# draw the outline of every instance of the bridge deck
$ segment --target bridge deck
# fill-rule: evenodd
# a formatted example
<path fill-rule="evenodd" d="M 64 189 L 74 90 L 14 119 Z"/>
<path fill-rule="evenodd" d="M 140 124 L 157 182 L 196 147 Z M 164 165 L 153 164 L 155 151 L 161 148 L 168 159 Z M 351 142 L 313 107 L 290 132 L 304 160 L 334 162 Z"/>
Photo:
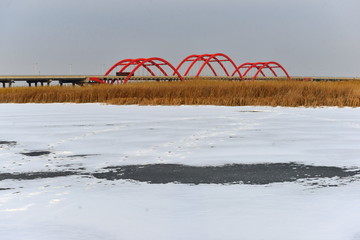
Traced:
<path fill-rule="evenodd" d="M 21 82 L 26 82 L 30 86 L 33 84 L 37 85 L 39 83 L 43 86 L 45 82 L 48 86 L 52 82 L 56 82 L 61 85 L 66 84 L 71 84 L 75 85 L 76 84 L 81 85 L 85 84 L 92 83 L 91 79 L 96 78 L 101 80 L 105 82 L 117 82 L 122 83 L 126 78 L 126 76 L 115 76 L 93 75 L 38 75 L 40 76 L 34 75 L 10 75 L 6 76 L 0 76 L 0 83 L 2 83 L 4 88 L 7 84 L 11 87 L 14 83 Z M 133 76 L 130 81 L 175 81 L 180 79 L 175 76 Z"/>
<path fill-rule="evenodd" d="M 36 87 L 39 83 L 42 85 L 46 84 L 48 85 L 52 82 L 58 83 L 60 85 L 66 84 L 81 85 L 92 83 L 91 79 L 96 78 L 108 83 L 123 83 L 127 76 L 115 76 L 93 75 L 28 75 L 11 75 L 7 76 L 0 76 L 0 82 L 5 88 L 7 83 L 10 88 L 14 83 L 25 82 L 31 87 L 33 83 Z M 340 77 L 292 77 L 291 80 L 308 81 L 356 81 L 360 80 L 360 78 Z M 150 81 L 176 81 L 181 80 L 176 76 L 133 76 L 129 82 Z M 210 76 L 208 77 L 201 77 L 201 79 L 208 80 L 229 80 L 238 81 L 241 79 L 238 77 L 230 77 L 222 76 L 218 77 Z M 257 80 L 283 80 L 288 79 L 285 77 L 258 77 Z M 184 77 L 185 80 L 193 80 L 195 77 Z M 250 78 L 245 78 L 245 80 L 253 80 Z"/>

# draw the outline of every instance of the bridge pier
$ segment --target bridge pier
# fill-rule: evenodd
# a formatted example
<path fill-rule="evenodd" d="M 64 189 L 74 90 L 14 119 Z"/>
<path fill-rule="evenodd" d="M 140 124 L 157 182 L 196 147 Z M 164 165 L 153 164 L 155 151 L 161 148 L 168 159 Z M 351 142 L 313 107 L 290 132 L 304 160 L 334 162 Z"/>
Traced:
<path fill-rule="evenodd" d="M 13 80 L 8 80 L 4 81 L 1 81 L 3 88 L 6 88 L 6 83 L 8 83 L 8 87 L 11 87 L 13 82 Z"/>
<path fill-rule="evenodd" d="M 51 80 L 46 81 L 26 81 L 29 87 L 31 87 L 34 82 L 35 87 L 37 87 L 39 82 L 40 82 L 40 85 L 43 86 L 44 86 L 44 83 L 46 82 L 47 86 L 49 86 L 51 81 Z"/>

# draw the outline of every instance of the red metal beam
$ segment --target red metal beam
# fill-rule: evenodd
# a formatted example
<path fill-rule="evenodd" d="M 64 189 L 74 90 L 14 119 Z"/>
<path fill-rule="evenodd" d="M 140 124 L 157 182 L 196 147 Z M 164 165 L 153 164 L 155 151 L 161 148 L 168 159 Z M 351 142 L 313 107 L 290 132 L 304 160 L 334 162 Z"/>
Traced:
<path fill-rule="evenodd" d="M 234 61 L 228 56 L 222 53 L 217 53 L 215 54 L 209 54 L 195 55 L 191 55 L 187 57 L 183 60 L 180 63 L 177 68 L 177 70 L 179 70 L 185 62 L 192 62 L 185 71 L 184 76 L 187 76 L 190 71 L 194 66 L 196 62 L 202 61 L 203 63 L 200 68 L 196 74 L 196 77 L 199 77 L 205 67 L 205 66 L 209 66 L 214 75 L 214 76 L 218 76 L 218 74 L 211 64 L 211 62 L 215 62 L 218 63 L 223 70 L 226 75 L 226 76 L 230 76 L 228 69 L 225 66 L 222 62 L 230 62 L 232 66 L 233 66 L 235 70 L 233 76 L 236 72 L 242 80 L 242 75 L 240 71 L 238 70 L 236 65 Z M 219 59 L 220 57 L 225 59 Z"/>
<path fill-rule="evenodd" d="M 264 68 L 269 68 L 273 72 L 276 77 L 278 75 L 273 71 L 271 66 L 269 65 L 272 64 L 276 66 L 276 67 L 281 68 L 283 72 L 284 72 L 288 79 L 291 79 L 290 75 L 288 73 L 285 69 L 285 68 L 281 67 L 283 66 L 276 62 L 271 61 L 273 62 L 267 62 L 261 67 L 259 69 L 255 75 L 254 75 L 253 79 L 255 80 L 260 71 Z"/>
<path fill-rule="evenodd" d="M 124 81 L 124 83 L 127 83 L 133 75 L 140 67 L 145 67 L 143 66 L 147 63 L 152 63 L 154 67 L 155 66 L 160 69 L 165 76 L 169 76 L 168 75 L 163 68 L 159 66 L 157 62 L 161 62 L 163 66 L 165 64 L 170 67 L 179 78 L 182 82 L 184 80 L 182 76 L 179 73 L 174 67 L 172 64 L 165 60 L 161 58 L 153 57 L 154 58 L 149 58 L 145 59 L 139 63 L 138 63 L 136 67 L 132 70 Z"/>

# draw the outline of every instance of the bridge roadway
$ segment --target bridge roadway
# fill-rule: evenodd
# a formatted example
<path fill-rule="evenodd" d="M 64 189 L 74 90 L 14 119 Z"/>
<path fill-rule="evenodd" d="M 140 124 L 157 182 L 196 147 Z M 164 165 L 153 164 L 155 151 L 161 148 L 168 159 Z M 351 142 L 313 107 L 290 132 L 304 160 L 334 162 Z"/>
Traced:
<path fill-rule="evenodd" d="M 44 84 L 49 85 L 54 82 L 60 85 L 68 84 L 77 85 L 84 85 L 94 83 L 91 79 L 97 78 L 107 83 L 123 83 L 127 76 L 115 76 L 93 75 L 10 75 L 8 76 L 0 76 L 0 81 L 3 87 L 9 86 L 10 87 L 18 83 L 26 83 L 30 86 L 38 86 L 39 83 L 42 87 Z M 360 78 L 340 77 L 292 77 L 291 80 L 308 81 L 359 81 Z M 129 83 L 133 82 L 154 81 L 176 81 L 181 80 L 176 76 L 134 76 L 130 79 Z M 210 76 L 208 77 L 201 77 L 201 79 L 206 80 L 229 80 L 238 81 L 241 79 L 238 77 L 230 77 L 222 76 L 218 77 Z M 286 80 L 286 77 L 258 77 L 257 80 Z M 185 80 L 193 80 L 195 77 L 184 77 Z M 252 77 L 245 77 L 245 80 L 252 80 Z M 23 86 L 26 84 L 22 84 Z"/>
<path fill-rule="evenodd" d="M 101 80 L 107 83 L 111 83 L 113 82 L 118 83 L 122 83 L 126 78 L 126 76 L 115 76 L 93 75 L 10 75 L 8 76 L 0 76 L 0 83 L 2 83 L 3 87 L 9 86 L 10 87 L 16 83 L 22 83 L 20 82 L 27 83 L 29 87 L 33 85 L 37 86 L 39 83 L 42 87 L 44 84 L 49 85 L 53 82 L 57 83 L 60 85 L 69 84 L 76 85 L 80 85 L 96 83 L 90 79 L 96 78 Z M 176 76 L 133 76 L 130 81 L 175 81 L 180 79 Z"/>

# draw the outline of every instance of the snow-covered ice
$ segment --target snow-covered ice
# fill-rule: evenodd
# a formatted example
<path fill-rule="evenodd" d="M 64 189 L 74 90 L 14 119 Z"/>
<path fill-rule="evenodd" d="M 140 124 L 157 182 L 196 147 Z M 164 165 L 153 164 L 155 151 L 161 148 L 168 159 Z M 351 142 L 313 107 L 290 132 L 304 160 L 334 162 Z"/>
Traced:
<path fill-rule="evenodd" d="M 95 104 L 0 104 L 0 175 L 10 173 L 68 171 L 101 172 L 105 167 L 141 164 L 182 164 L 194 166 L 220 166 L 226 164 L 287 163 L 292 162 L 315 166 L 332 166 L 355 170 L 360 168 L 360 108 L 300 108 L 193 106 L 119 106 Z M 27 180 L 0 179 L 0 235 L 2 240 L 33 239 L 77 239 L 81 240 L 106 239 L 270 239 L 278 240 L 289 239 L 360 240 L 360 177 L 348 178 L 307 179 L 299 181 L 258 185 L 236 184 L 207 184 L 193 185 L 172 183 L 164 184 L 152 184 L 130 180 L 120 180 L 110 181 L 82 175 L 72 175 L 62 177 Z M 46 150 L 50 153 L 37 156 L 28 156 L 23 154 Z"/>

